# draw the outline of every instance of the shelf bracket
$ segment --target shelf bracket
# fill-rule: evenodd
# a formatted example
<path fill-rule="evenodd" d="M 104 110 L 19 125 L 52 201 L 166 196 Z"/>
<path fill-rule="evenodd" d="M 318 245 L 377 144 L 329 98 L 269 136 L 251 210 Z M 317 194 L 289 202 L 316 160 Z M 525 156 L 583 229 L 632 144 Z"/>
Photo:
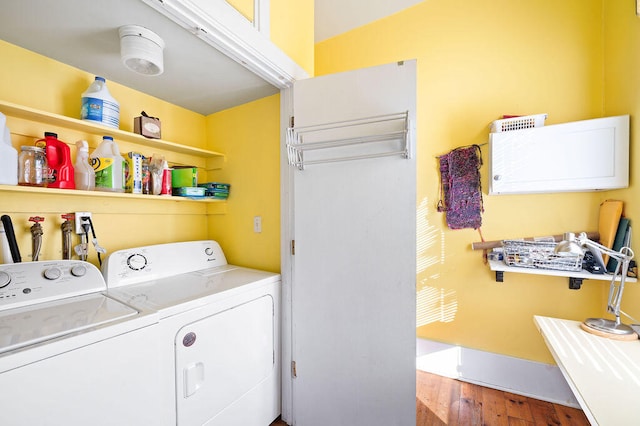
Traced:
<path fill-rule="evenodd" d="M 496 282 L 504 282 L 504 271 L 495 271 L 496 278 Z"/>
<path fill-rule="evenodd" d="M 576 290 L 582 289 L 581 288 L 581 284 L 582 286 L 583 279 L 581 278 L 570 277 L 569 280 L 569 289 Z"/>

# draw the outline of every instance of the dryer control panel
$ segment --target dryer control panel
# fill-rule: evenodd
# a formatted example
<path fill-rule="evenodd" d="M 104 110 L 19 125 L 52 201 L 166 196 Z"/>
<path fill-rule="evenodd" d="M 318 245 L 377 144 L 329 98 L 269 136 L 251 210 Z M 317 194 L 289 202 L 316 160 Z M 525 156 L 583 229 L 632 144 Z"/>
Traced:
<path fill-rule="evenodd" d="M 112 253 L 103 264 L 102 271 L 105 280 L 109 288 L 111 288 L 159 279 L 209 268 L 227 265 L 226 259 L 221 247 L 215 240 L 202 240 L 200 241 L 193 241 L 153 245 L 120 250 Z"/>
<path fill-rule="evenodd" d="M 55 260 L 51 261 L 41 261 L 10 264 L 0 264 L 0 311 L 36 303 L 45 302 L 73 296 L 82 295 L 106 290 L 106 283 L 98 268 L 90 263 L 77 260 Z"/>

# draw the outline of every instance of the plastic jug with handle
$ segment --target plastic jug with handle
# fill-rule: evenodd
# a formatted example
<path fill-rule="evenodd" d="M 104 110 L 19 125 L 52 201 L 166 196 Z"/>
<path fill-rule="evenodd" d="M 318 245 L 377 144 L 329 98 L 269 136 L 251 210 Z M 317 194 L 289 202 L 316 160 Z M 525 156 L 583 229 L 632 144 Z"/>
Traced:
<path fill-rule="evenodd" d="M 75 182 L 74 169 L 71 158 L 70 149 L 68 145 L 57 138 L 57 134 L 52 132 L 45 132 L 45 137 L 35 142 L 37 146 L 44 146 L 46 159 L 48 164 L 49 169 L 48 188 L 75 189 Z"/>
<path fill-rule="evenodd" d="M 83 190 L 91 190 L 95 189 L 95 172 L 89 161 L 88 146 L 88 142 L 85 140 L 80 140 L 76 142 L 77 149 L 75 169 L 75 181 L 76 189 Z"/>
<path fill-rule="evenodd" d="M 103 142 L 90 154 L 90 161 L 95 173 L 95 190 L 101 191 L 124 192 L 125 185 L 124 172 L 126 165 L 125 159 L 121 155 L 118 147 L 111 136 L 103 136 Z"/>
<path fill-rule="evenodd" d="M 16 149 L 12 145 L 12 143 L 9 129 L 6 125 L 6 116 L 0 112 L 0 184 L 15 185 L 18 183 L 18 154 Z"/>

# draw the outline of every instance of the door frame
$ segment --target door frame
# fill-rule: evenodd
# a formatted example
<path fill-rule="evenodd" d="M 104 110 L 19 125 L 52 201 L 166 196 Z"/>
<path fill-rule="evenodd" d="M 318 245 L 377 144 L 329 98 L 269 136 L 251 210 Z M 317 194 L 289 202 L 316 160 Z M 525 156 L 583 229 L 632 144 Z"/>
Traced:
<path fill-rule="evenodd" d="M 270 17 L 268 0 L 254 0 L 256 23 L 250 22 L 232 6 L 224 0 L 192 0 L 186 1 L 140 0 L 183 28 L 192 33 L 214 48 L 253 72 L 275 87 L 281 89 L 289 87 L 297 80 L 310 77 L 306 71 L 272 42 L 267 33 L 271 31 L 267 21 Z"/>
<path fill-rule="evenodd" d="M 292 88 L 281 89 L 280 96 L 280 108 L 281 148 L 280 152 L 281 190 L 281 275 L 282 279 L 281 296 L 281 375 L 282 379 L 281 392 L 281 419 L 288 423 L 292 420 L 293 395 L 292 388 L 292 285 L 293 264 L 291 252 L 291 243 L 293 239 L 293 178 L 294 168 L 288 166 L 288 158 L 286 146 L 286 130 L 290 125 L 290 120 L 293 115 L 293 92 Z"/>

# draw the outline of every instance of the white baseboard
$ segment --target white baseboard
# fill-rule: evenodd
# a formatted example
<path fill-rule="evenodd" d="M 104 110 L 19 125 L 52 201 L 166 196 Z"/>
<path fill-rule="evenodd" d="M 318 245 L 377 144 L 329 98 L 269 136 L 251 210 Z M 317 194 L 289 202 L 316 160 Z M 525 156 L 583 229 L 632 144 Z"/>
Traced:
<path fill-rule="evenodd" d="M 533 398 L 576 408 L 580 407 L 558 366 L 487 352 L 441 343 L 419 338 L 417 342 L 416 366 L 419 370 L 476 384 Z"/>

